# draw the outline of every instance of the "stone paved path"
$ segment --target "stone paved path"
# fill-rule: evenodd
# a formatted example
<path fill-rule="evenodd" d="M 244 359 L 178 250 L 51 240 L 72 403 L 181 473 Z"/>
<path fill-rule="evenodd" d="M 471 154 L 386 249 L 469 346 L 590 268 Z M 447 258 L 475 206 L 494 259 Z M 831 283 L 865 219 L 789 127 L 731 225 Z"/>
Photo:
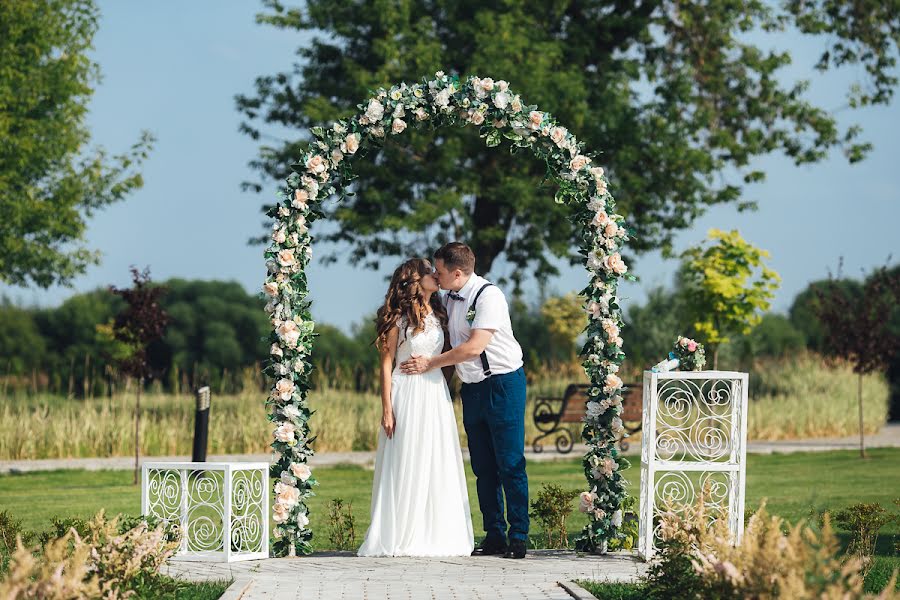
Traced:
<path fill-rule="evenodd" d="M 613 553 L 602 556 L 578 556 L 574 552 L 543 550 L 533 551 L 523 560 L 510 560 L 497 557 L 423 558 L 360 558 L 350 553 L 318 553 L 308 557 L 272 559 L 234 563 L 172 562 L 167 569 L 169 575 L 195 580 L 235 579 L 221 600 L 397 600 L 443 599 L 538 600 L 571 600 L 572 596 L 557 583 L 583 578 L 616 581 L 634 581 L 648 566 L 631 554 Z"/>
<path fill-rule="evenodd" d="M 133 468 L 133 457 L 113 457 L 109 458 L 82 458 L 27 460 L 0 460 L 0 475 L 15 472 L 46 471 L 64 469 L 107 470 L 129 470 Z M 766 454 L 858 449 L 858 435 L 849 437 L 766 441 L 748 441 L 748 452 Z M 371 467 L 374 461 L 375 452 L 337 452 L 316 455 L 310 463 L 312 467 L 352 464 Z M 866 448 L 900 447 L 900 423 L 888 423 L 876 434 L 866 436 Z M 526 447 L 526 459 L 530 462 L 577 458 L 585 452 L 584 445 L 575 445 L 571 453 L 560 455 L 550 446 L 545 446 L 545 452 L 535 453 Z M 209 455 L 208 462 L 267 462 L 271 459 L 269 454 Z M 143 457 L 141 461 L 189 461 L 191 456 L 167 456 L 163 457 Z M 640 451 L 640 439 L 632 443 L 626 455 L 637 455 Z M 468 460 L 468 450 L 463 447 L 463 457 Z"/>

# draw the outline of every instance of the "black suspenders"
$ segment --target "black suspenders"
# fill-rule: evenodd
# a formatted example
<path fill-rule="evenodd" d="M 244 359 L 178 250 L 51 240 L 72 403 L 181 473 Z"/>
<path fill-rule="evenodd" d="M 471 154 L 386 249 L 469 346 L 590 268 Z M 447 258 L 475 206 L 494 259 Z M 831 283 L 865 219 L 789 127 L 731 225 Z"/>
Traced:
<path fill-rule="evenodd" d="M 491 372 L 485 349 L 480 356 L 484 375 L 486 378 L 491 376 Z M 472 304 L 472 309 L 475 309 L 478 299 L 483 291 L 488 287 L 494 284 L 486 283 L 478 291 Z"/>

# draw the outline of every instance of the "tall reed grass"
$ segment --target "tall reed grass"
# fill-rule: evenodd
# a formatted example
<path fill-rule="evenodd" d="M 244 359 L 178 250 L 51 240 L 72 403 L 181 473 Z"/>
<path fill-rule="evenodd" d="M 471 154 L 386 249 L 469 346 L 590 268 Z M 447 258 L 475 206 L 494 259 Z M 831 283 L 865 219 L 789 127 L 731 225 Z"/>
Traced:
<path fill-rule="evenodd" d="M 0 398 L 0 460 L 21 459 L 128 456 L 134 452 L 134 394 L 122 392 L 111 397 L 75 399 L 46 394 L 22 394 Z M 817 358 L 803 355 L 792 361 L 761 363 L 752 371 L 749 431 L 751 439 L 769 439 L 849 435 L 856 433 L 856 377 L 848 366 L 830 367 Z M 315 411 L 312 424 L 317 452 L 374 450 L 382 411 L 378 395 L 334 389 L 326 384 L 311 394 L 310 401 Z M 272 425 L 266 420 L 265 393 L 247 391 L 232 395 L 213 395 L 210 417 L 209 454 L 268 453 Z M 141 454 L 156 456 L 191 454 L 195 400 L 190 395 L 166 394 L 151 391 L 142 395 Z M 526 444 L 530 444 L 538 433 L 531 421 L 535 397 L 561 395 L 568 383 L 587 381 L 579 365 L 554 366 L 529 372 L 529 398 L 526 410 Z M 877 431 L 886 421 L 888 388 L 882 376 L 867 376 L 863 381 L 867 433 Z M 461 421 L 461 407 L 458 401 L 454 403 L 462 444 L 467 443 Z"/>

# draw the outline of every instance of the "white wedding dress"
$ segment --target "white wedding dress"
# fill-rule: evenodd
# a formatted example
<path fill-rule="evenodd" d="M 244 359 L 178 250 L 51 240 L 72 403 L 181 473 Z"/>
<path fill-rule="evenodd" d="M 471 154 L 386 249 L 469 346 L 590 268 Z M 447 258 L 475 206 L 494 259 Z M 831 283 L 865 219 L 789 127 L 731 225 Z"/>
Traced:
<path fill-rule="evenodd" d="M 391 397 L 396 426 L 392 439 L 388 439 L 381 427 L 379 433 L 371 505 L 371 523 L 358 556 L 469 556 L 473 549 L 473 530 L 457 427 L 448 387 L 440 368 L 418 375 L 403 375 L 398 366 L 412 355 L 435 356 L 443 351 L 444 335 L 437 318 L 432 314 L 426 318 L 425 329 L 416 335 L 402 320 L 391 386 Z"/>

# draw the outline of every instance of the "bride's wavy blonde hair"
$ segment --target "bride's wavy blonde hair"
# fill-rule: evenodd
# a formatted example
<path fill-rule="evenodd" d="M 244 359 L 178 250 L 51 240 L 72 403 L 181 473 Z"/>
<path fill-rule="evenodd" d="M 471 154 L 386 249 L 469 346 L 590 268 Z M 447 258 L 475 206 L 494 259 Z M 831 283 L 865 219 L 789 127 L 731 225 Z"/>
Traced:
<path fill-rule="evenodd" d="M 382 306 L 378 309 L 375 321 L 377 336 L 373 343 L 379 350 L 383 349 L 389 333 L 400 321 L 402 317 L 406 316 L 408 325 L 413 327 L 415 333 L 421 332 L 425 325 L 425 319 L 429 311 L 422 294 L 421 279 L 432 274 L 432 267 L 428 260 L 415 257 L 404 262 L 394 271 Z M 430 299 L 430 306 L 446 334 L 448 321 L 447 312 L 440 299 L 439 294 L 433 293 Z"/>

